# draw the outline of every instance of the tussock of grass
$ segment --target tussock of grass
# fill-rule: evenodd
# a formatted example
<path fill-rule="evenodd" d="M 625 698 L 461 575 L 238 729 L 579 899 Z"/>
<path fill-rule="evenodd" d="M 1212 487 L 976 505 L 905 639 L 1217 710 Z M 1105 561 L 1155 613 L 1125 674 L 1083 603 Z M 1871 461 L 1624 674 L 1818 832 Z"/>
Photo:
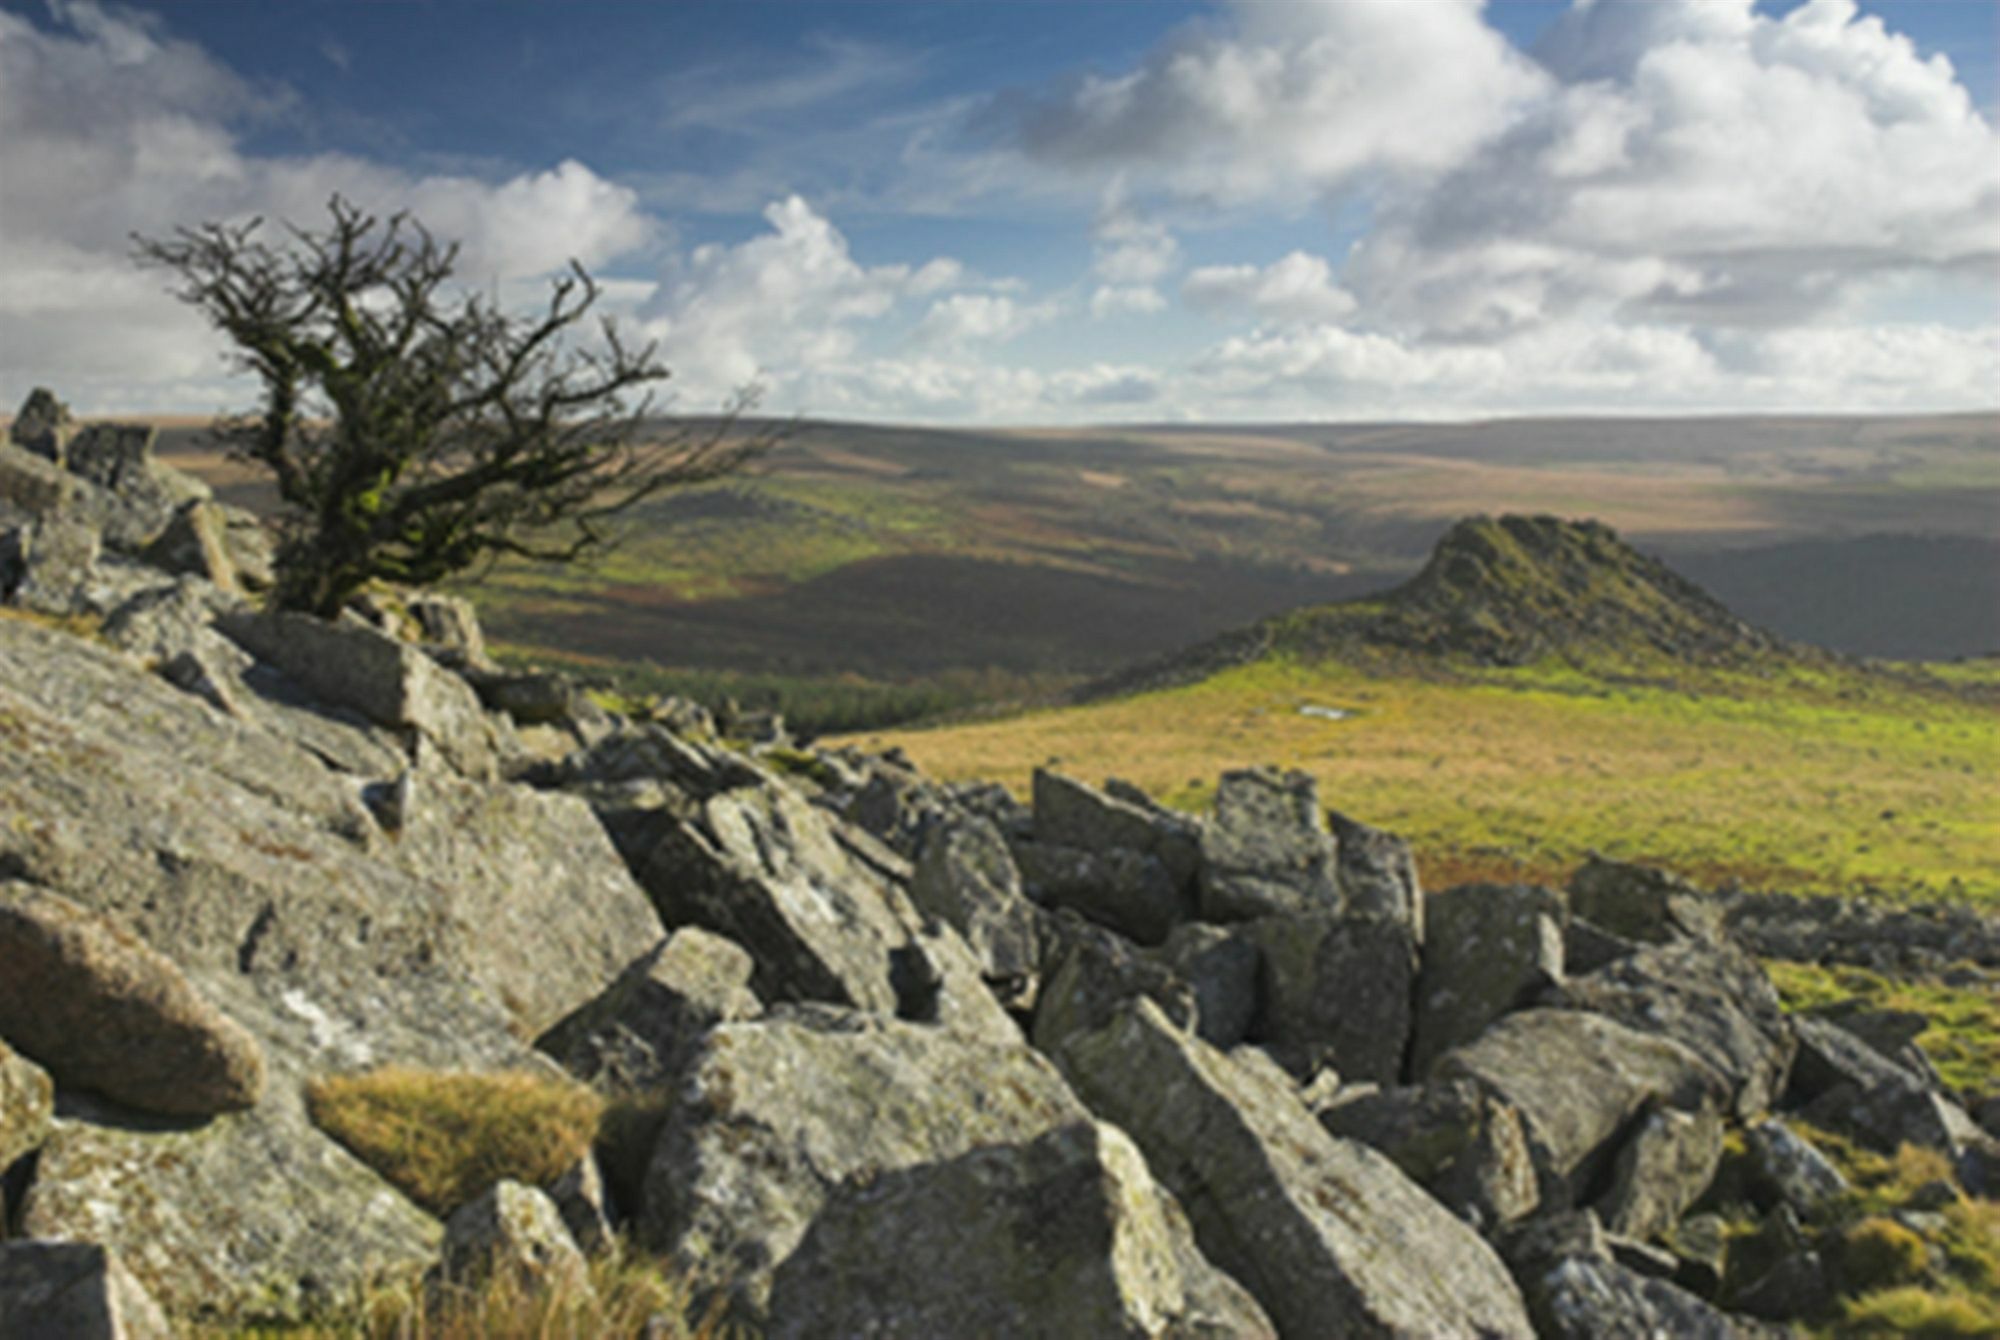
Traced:
<path fill-rule="evenodd" d="M 1877 1290 L 1914 1283 L 1922 1279 L 1930 1254 L 1922 1238 L 1912 1230 L 1887 1217 L 1871 1216 L 1851 1225 L 1842 1236 L 1840 1258 L 1843 1274 L 1850 1287 L 1858 1292 Z"/>
<path fill-rule="evenodd" d="M 1844 1304 L 1840 1335 L 1912 1337 L 1916 1340 L 1957 1340 L 2000 1335 L 2000 1307 L 1957 1293 L 1943 1293 L 1914 1286 L 1906 1286 L 1863 1295 Z"/>
<path fill-rule="evenodd" d="M 690 1321 L 691 1302 L 686 1288 L 643 1258 L 619 1250 L 591 1263 L 591 1290 L 559 1289 L 530 1290 L 504 1271 L 477 1289 L 454 1289 L 440 1295 L 429 1294 L 420 1279 L 409 1279 L 378 1288 L 346 1312 L 301 1325 L 236 1327 L 202 1332 L 206 1340 L 573 1340 L 646 1336 L 660 1340 L 721 1340 L 727 1333 L 713 1317 Z"/>
<path fill-rule="evenodd" d="M 504 1177 L 539 1186 L 561 1175 L 589 1150 L 602 1108 L 601 1099 L 580 1085 L 526 1073 L 476 1074 L 391 1067 L 365 1074 L 324 1078 L 307 1086 L 307 1105 L 313 1121 L 426 1210 L 444 1217 Z"/>

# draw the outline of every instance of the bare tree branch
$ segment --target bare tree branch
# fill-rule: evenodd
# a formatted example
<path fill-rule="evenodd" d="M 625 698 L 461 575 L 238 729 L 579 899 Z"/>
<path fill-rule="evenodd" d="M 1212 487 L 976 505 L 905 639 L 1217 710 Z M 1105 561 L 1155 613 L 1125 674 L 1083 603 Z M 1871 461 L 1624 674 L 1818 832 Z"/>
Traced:
<path fill-rule="evenodd" d="M 658 434 L 650 430 L 654 387 L 669 378 L 653 343 L 632 347 L 608 317 L 597 323 L 597 348 L 572 343 L 602 292 L 580 263 L 553 281 L 542 311 L 524 319 L 501 311 L 492 299 L 451 290 L 459 253 L 405 213 L 379 219 L 335 195 L 323 231 L 286 225 L 287 246 L 265 242 L 262 221 L 181 228 L 167 239 L 134 238 L 138 260 L 178 275 L 177 295 L 199 309 L 235 345 L 235 361 L 263 385 L 259 409 L 218 421 L 216 433 L 241 456 L 270 469 L 286 509 L 277 598 L 282 605 L 332 615 L 370 579 L 430 582 L 503 555 L 571 562 L 616 541 L 615 519 L 660 494 L 735 472 L 773 443 L 774 433 L 742 431 L 753 397 L 743 394 L 717 421 Z"/>

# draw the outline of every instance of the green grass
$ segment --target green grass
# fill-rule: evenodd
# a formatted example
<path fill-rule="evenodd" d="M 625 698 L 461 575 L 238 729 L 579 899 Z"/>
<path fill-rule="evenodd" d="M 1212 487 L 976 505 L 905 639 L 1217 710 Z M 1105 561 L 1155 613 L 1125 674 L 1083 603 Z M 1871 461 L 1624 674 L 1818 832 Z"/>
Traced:
<path fill-rule="evenodd" d="M 582 1085 L 521 1072 L 478 1074 L 390 1067 L 363 1074 L 322 1078 L 307 1086 L 307 1105 L 312 1121 L 431 1214 L 446 1216 L 504 1178 L 544 1186 L 572 1168 L 592 1146 L 603 1102 Z"/>
<path fill-rule="evenodd" d="M 1788 1009 L 1803 1010 L 1856 998 L 1876 1008 L 1921 1011 L 1931 1022 L 1917 1040 L 1947 1083 L 1964 1092 L 2000 1092 L 2000 996 L 1988 988 L 1955 988 L 1936 981 L 1897 979 L 1854 966 L 1806 964 L 1772 960 L 1764 964 Z"/>
<path fill-rule="evenodd" d="M 761 672 L 675 668 L 619 662 L 496 641 L 488 646 L 503 664 L 560 668 L 599 686 L 602 704 L 620 711 L 649 697 L 667 695 L 689 698 L 717 713 L 728 699 L 743 709 L 781 712 L 793 734 L 811 736 L 884 728 L 996 709 L 994 705 L 1050 699 L 1071 681 L 1063 676 L 1015 674 L 1000 670 L 957 670 L 903 682 L 884 682 L 859 675 L 817 676 Z"/>
<path fill-rule="evenodd" d="M 1932 1216 L 1897 1220 L 1938 1182 L 1955 1182 L 1950 1161 L 1941 1152 L 1904 1145 L 1891 1156 L 1869 1150 L 1836 1133 L 1793 1122 L 1799 1133 L 1833 1161 L 1850 1183 L 1851 1191 L 1818 1214 L 1812 1230 L 1835 1268 L 1835 1281 L 1842 1295 L 1835 1314 L 1813 1332 L 1836 1340 L 1883 1335 L 1952 1337 L 2000 1335 L 2000 1201 L 1961 1197 Z"/>
<path fill-rule="evenodd" d="M 2000 1332 L 2000 1305 L 1959 1294 L 1940 1293 L 1915 1286 L 1905 1286 L 1862 1296 L 1845 1303 L 1841 1324 L 1833 1331 L 1833 1335 L 1903 1337 L 1912 1340 L 1989 1340 Z"/>
<path fill-rule="evenodd" d="M 2000 709 L 1958 695 L 1847 669 L 1784 667 L 1769 676 L 1630 665 L 1608 675 L 1550 666 L 1462 674 L 1412 664 L 1399 673 L 1370 673 L 1337 663 L 1271 660 L 1225 672 L 1199 684 L 1102 703 L 929 731 L 877 732 L 859 738 L 869 748 L 898 745 L 943 779 L 994 778 L 1023 793 L 1036 765 L 1056 765 L 1095 781 L 1120 775 L 1171 805 L 1200 810 L 1211 800 L 1214 777 L 1226 768 L 1263 763 L 1313 772 L 1327 804 L 1411 838 L 1431 884 L 1474 878 L 1562 879 L 1589 851 L 1667 865 L 1702 883 L 1798 891 L 1859 892 L 2000 902 L 2000 815 L 1990 780 L 2000 773 Z M 1335 722 L 1301 714 L 1304 705 L 1349 709 L 1353 718 Z"/>

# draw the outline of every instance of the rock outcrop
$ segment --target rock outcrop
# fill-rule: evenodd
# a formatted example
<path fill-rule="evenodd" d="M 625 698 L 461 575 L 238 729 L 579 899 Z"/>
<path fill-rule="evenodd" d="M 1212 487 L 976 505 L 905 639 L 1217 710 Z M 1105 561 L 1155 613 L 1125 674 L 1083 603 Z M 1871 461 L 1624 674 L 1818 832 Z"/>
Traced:
<path fill-rule="evenodd" d="M 18 882 L 0 883 L 0 961 L 8 969 L 0 981 L 0 1033 L 43 1064 L 63 1085 L 90 1089 L 141 1111 L 198 1117 L 251 1108 L 261 1095 L 264 1079 L 263 1052 L 253 1037 L 200 996 L 174 963 L 115 926 L 51 891 Z"/>
<path fill-rule="evenodd" d="M 0 1333 L 148 1336 L 188 1323 L 265 1324 L 336 1315 L 372 1282 L 428 1276 L 433 1303 L 501 1276 L 521 1291 L 590 1294 L 585 1257 L 635 1240 L 733 1319 L 778 1334 L 1581 1336 L 1758 1334 L 1744 1316 L 1822 1321 L 1851 1281 L 1847 1183 L 1794 1114 L 1886 1153 L 1912 1143 L 1947 1157 L 1892 1228 L 1948 1223 L 1961 1192 L 1992 1193 L 2000 1149 L 1921 1050 L 1922 1015 L 1856 1006 L 1790 1016 L 1737 936 L 1855 954 L 1848 913 L 1779 915 L 1767 899 L 1711 897 L 1661 872 L 1593 860 L 1567 890 L 1476 885 L 1424 895 L 1406 842 L 1322 805 L 1311 777 L 1252 767 L 1224 776 L 1212 817 L 1172 813 L 1129 786 L 1038 774 L 1031 809 L 993 786 L 932 782 L 897 754 L 737 751 L 688 703 L 615 715 L 560 675 L 495 667 L 462 600 L 373 591 L 335 622 L 254 610 L 256 547 L 239 518 L 154 460 L 147 432 L 73 427 L 40 396 L 0 458 L 0 1213 Z M 571 1074 L 610 1102 L 589 1152 L 581 1134 L 523 1181 L 503 1172 L 441 1222 L 314 1124 L 302 1094 L 316 1080 L 380 1067 Z M 1390 613 L 1412 642 L 1486 660 L 1583 646 L 1603 628 L 1562 618 L 1524 553 L 1566 573 L 1609 541 L 1528 523 L 1465 527 Z M 1722 660 L 1751 643 L 1654 570 L 1619 559 L 1610 579 L 1657 603 L 1603 626 Z M 1978 918 L 1902 914 L 1897 963 L 1989 944 Z"/>
<path fill-rule="evenodd" d="M 1297 1095 L 1264 1073 L 1241 1066 L 1177 1029 L 1150 1002 L 1141 1000 L 1099 1031 L 1068 1037 L 1057 1055 L 1073 1084 L 1091 1107 L 1130 1133 L 1162 1180 L 1186 1208 L 1203 1251 L 1248 1288 L 1286 1336 L 1331 1333 L 1409 1336 L 1527 1336 L 1533 1334 L 1515 1286 L 1490 1248 L 1383 1156 L 1362 1145 L 1337 1139 L 1318 1126 Z"/>
<path fill-rule="evenodd" d="M 754 1320 L 765 1313 L 774 1273 L 791 1257 L 839 1182 L 952 1159 L 981 1147 L 1022 1144 L 1088 1115 L 1050 1063 L 1021 1043 L 995 1043 L 934 1026 L 820 1007 L 777 1012 L 767 1020 L 722 1025 L 708 1035 L 674 1090 L 646 1181 L 642 1234 L 705 1286 L 726 1292 L 740 1317 Z"/>
<path fill-rule="evenodd" d="M 774 1338 L 861 1334 L 922 1340 L 940 1336 L 1007 1335 L 1062 1337 L 1273 1337 L 1277 1333 L 1249 1293 L 1202 1257 L 1178 1203 L 1156 1185 L 1136 1147 L 1114 1126 L 1077 1122 L 1025 1143 L 983 1147 L 956 1158 L 842 1182 L 775 1278 L 767 1333 Z"/>

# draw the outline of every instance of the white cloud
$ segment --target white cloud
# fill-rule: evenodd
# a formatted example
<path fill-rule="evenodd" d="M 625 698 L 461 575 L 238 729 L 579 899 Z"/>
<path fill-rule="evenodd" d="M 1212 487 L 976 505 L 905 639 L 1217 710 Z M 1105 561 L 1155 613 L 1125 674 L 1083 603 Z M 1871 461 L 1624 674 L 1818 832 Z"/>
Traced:
<path fill-rule="evenodd" d="M 1296 250 L 1265 268 L 1248 265 L 1202 267 L 1190 273 L 1182 284 L 1182 296 L 1195 307 L 1219 314 L 1245 310 L 1264 322 L 1285 323 L 1338 321 L 1352 313 L 1356 305 L 1353 296 L 1334 282 L 1332 267 L 1324 258 Z"/>
<path fill-rule="evenodd" d="M 940 257 L 920 266 L 897 264 L 868 267 L 856 261 L 838 228 L 795 195 L 765 208 L 767 231 L 735 245 L 709 244 L 674 262 L 652 300 L 639 310 L 645 331 L 658 340 L 687 402 L 702 405 L 753 381 L 775 383 L 795 395 L 797 382 L 809 374 L 850 364 L 860 357 L 859 325 L 885 317 L 904 299 L 926 296 L 964 279 L 964 269 L 957 261 Z M 960 340 L 1000 337 L 1029 317 L 1007 297 L 955 295 L 932 306 L 932 335 Z"/>
<path fill-rule="evenodd" d="M 464 274 L 475 282 L 516 280 L 560 267 L 572 256 L 597 265 L 644 242 L 652 229 L 632 194 L 573 161 L 495 185 L 464 177 L 418 176 L 350 155 L 258 156 L 242 148 L 241 132 L 289 104 L 286 91 L 246 80 L 142 13 L 78 3 L 53 6 L 53 29 L 0 11 L 0 226 L 8 257 L 0 281 L 0 363 L 25 383 L 47 382 L 83 409 L 133 406 L 213 408 L 231 395 L 219 339 L 165 291 L 166 276 L 134 269 L 129 234 L 161 235 L 178 225 L 261 216 L 315 226 L 335 190 L 377 213 L 409 208 L 442 236 L 464 240 Z"/>
<path fill-rule="evenodd" d="M 1346 279 L 1369 311 L 1399 327 L 1481 338 L 1588 312 L 1605 319 L 1677 319 L 1717 326 L 1782 327 L 1847 316 L 1855 299 L 1886 273 L 1950 270 L 1992 282 L 2000 256 L 2000 142 L 1942 57 L 1921 58 L 1911 43 L 1843 0 L 1813 0 L 1778 19 L 1753 11 L 1748 0 L 1708 0 L 1700 4 L 1579 5 L 1550 33 L 1541 54 L 1564 84 L 1497 140 L 1418 195 L 1396 202 L 1356 253 Z"/>
<path fill-rule="evenodd" d="M 1137 69 L 1123 75 L 1089 75 L 1046 91 L 1016 95 L 998 105 L 1024 152 L 1041 161 L 1088 172 L 1121 170 L 1182 195 L 1231 204 L 1253 197 L 1295 197 L 1330 190 L 1374 169 L 1435 171 L 1450 166 L 1504 127 L 1516 106 L 1540 92 L 1547 79 L 1481 19 L 1481 0 L 1307 0 L 1269 4 L 1238 0 L 1226 25 L 1191 26 L 1158 46 Z"/>
<path fill-rule="evenodd" d="M 1110 285 L 1151 285 L 1172 271 L 1179 262 L 1179 245 L 1166 225 L 1143 217 L 1128 201 L 1123 178 L 1115 178 L 1102 201 L 1094 231 L 1095 248 L 1094 273 Z"/>
<path fill-rule="evenodd" d="M 913 337 L 918 343 L 958 345 L 982 341 L 997 342 L 1011 339 L 1056 316 L 1059 309 L 1054 303 L 1021 304 L 1006 296 L 980 293 L 958 293 L 935 302 L 915 330 Z"/>
<path fill-rule="evenodd" d="M 1092 295 L 1089 306 L 1092 316 L 1101 319 L 1122 315 L 1146 315 L 1164 310 L 1167 305 L 1166 300 L 1156 289 L 1148 285 L 1107 286 L 1098 286 Z"/>

